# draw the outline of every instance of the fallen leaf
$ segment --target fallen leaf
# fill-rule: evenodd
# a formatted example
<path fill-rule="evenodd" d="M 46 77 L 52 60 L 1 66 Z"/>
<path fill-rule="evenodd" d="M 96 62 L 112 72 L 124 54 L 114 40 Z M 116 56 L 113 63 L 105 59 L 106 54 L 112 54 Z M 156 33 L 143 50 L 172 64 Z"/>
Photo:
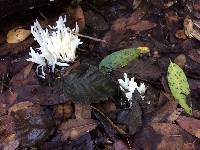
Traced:
<path fill-rule="evenodd" d="M 170 64 L 168 68 L 168 77 L 167 75 L 168 82 L 171 92 L 174 97 L 185 111 L 189 114 L 191 115 L 192 113 L 192 109 L 186 102 L 186 96 L 190 94 L 189 84 L 188 83 L 185 73 L 183 71 L 177 64 L 170 62 Z"/>
<path fill-rule="evenodd" d="M 70 139 L 76 139 L 85 134 L 89 132 L 97 127 L 97 124 L 95 120 L 89 119 L 69 119 L 68 121 L 61 124 L 59 128 L 59 129 L 62 133 L 62 137 L 64 141 Z"/>
<path fill-rule="evenodd" d="M 179 116 L 179 117 L 176 121 L 179 125 L 180 126 L 185 130 L 191 134 L 199 138 L 200 138 L 200 120 L 199 120 L 192 118 L 183 116 Z"/>
<path fill-rule="evenodd" d="M 7 43 L 18 43 L 23 41 L 28 37 L 30 36 L 31 32 L 32 31 L 24 29 L 21 27 L 17 27 L 15 28 L 10 30 L 7 34 Z"/>
<path fill-rule="evenodd" d="M 144 9 L 138 9 L 132 13 L 130 17 L 127 18 L 126 26 L 130 26 L 135 24 L 139 22 L 142 18 L 143 17 L 144 17 L 146 13 Z"/>
<path fill-rule="evenodd" d="M 133 4 L 133 9 L 139 8 L 138 7 L 142 1 L 143 0 L 134 0 L 132 6 Z"/>
<path fill-rule="evenodd" d="M 195 150 L 195 146 L 194 143 L 184 143 L 181 149 L 184 150 Z"/>
<path fill-rule="evenodd" d="M 156 24 L 150 21 L 146 20 L 143 20 L 135 24 L 127 26 L 127 29 L 129 29 L 134 32 L 138 34 L 141 32 L 149 30 L 157 26 Z"/>
<path fill-rule="evenodd" d="M 120 18 L 116 20 L 115 20 L 112 25 L 111 28 L 111 30 L 119 32 L 121 32 L 127 29 L 126 28 L 127 20 L 129 19 L 125 18 Z"/>
<path fill-rule="evenodd" d="M 14 150 L 19 146 L 19 142 L 16 135 L 15 129 L 15 125 L 12 117 L 8 115 L 2 115 L 4 116 L 0 116 L 0 149 L 7 150 Z"/>
<path fill-rule="evenodd" d="M 129 49 L 125 49 L 123 50 L 117 51 L 107 56 L 101 61 L 99 65 L 99 69 L 101 69 L 107 72 L 113 71 L 114 70 L 118 68 L 119 67 L 123 67 L 127 65 L 129 61 L 136 59 L 140 54 L 140 52 L 139 48 L 127 48 Z"/>
<path fill-rule="evenodd" d="M 9 109 L 9 113 L 13 118 L 14 121 L 16 134 L 20 144 L 23 146 L 34 146 L 42 144 L 45 141 L 54 133 L 54 128 L 55 124 L 54 123 L 54 119 L 48 115 L 43 111 L 42 107 L 36 104 L 36 105 L 30 102 L 24 102 L 16 104 Z"/>
<path fill-rule="evenodd" d="M 62 78 L 61 77 L 62 83 L 62 87 L 65 97 L 70 99 L 72 102 L 77 103 L 91 104 L 92 103 L 99 103 L 100 101 L 104 101 L 108 100 L 108 97 L 113 97 L 116 93 L 117 87 L 115 82 L 110 78 L 108 74 L 103 73 L 94 66 L 87 64 L 81 64 L 81 65 L 74 69 L 67 75 Z"/>
<path fill-rule="evenodd" d="M 7 43 L 3 43 L 0 47 L 0 56 L 4 56 L 8 54 L 15 55 L 13 54 L 18 54 L 18 53 L 27 51 L 34 42 L 34 38 L 31 37 L 29 38 L 28 39 L 23 41 L 19 43 L 11 44 Z"/>
<path fill-rule="evenodd" d="M 179 67 L 183 69 L 186 63 L 186 56 L 183 54 L 178 55 L 174 60 L 174 64 L 175 62 Z"/>
<path fill-rule="evenodd" d="M 173 122 L 175 122 L 178 118 L 182 112 L 184 110 L 182 109 L 177 108 L 174 112 L 172 112 L 168 118 L 168 121 Z"/>
<path fill-rule="evenodd" d="M 177 37 L 175 38 L 186 40 L 187 39 L 187 35 L 186 37 L 184 30 L 177 30 L 175 36 Z"/>
<path fill-rule="evenodd" d="M 157 64 L 151 59 L 145 60 L 138 59 L 131 61 L 127 66 L 122 69 L 118 70 L 121 72 L 125 72 L 131 75 L 132 76 L 136 77 L 136 78 L 144 81 L 148 81 L 152 83 L 160 83 L 161 74 L 161 70 Z"/>

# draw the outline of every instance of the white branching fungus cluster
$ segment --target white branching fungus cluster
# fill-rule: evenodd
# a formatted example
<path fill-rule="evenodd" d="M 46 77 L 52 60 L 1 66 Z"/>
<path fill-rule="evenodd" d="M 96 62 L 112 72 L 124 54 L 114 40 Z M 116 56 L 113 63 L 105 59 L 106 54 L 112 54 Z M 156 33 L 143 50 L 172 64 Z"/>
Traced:
<path fill-rule="evenodd" d="M 47 29 L 47 28 L 43 30 L 37 19 L 33 26 L 31 26 L 31 32 L 33 35 L 36 41 L 39 43 L 40 47 L 39 47 L 36 52 L 32 47 L 30 48 L 31 52 L 28 54 L 32 57 L 26 60 L 31 61 L 38 64 L 37 70 L 36 70 L 38 74 L 38 67 L 41 67 L 42 73 L 41 77 L 45 77 L 44 68 L 47 65 L 51 67 L 52 68 L 52 72 L 54 72 L 55 66 L 55 65 L 62 66 L 69 66 L 69 62 L 73 62 L 75 60 L 76 56 L 75 57 L 76 49 L 80 43 L 81 44 L 80 40 L 77 35 L 73 34 L 79 32 L 79 28 L 77 24 L 76 23 L 76 28 L 71 30 L 70 28 L 65 26 L 66 21 L 66 17 L 59 17 L 58 21 L 56 21 L 56 26 L 54 27 L 50 27 L 50 29 Z"/>
<path fill-rule="evenodd" d="M 119 85 L 120 83 L 120 88 L 125 94 L 127 98 L 130 103 L 131 106 L 132 93 L 133 94 L 136 88 L 140 94 L 142 99 L 144 99 L 144 96 L 143 96 L 145 92 L 147 87 L 145 87 L 144 83 L 142 83 L 138 86 L 136 82 L 135 83 L 134 78 L 135 77 L 131 78 L 131 80 L 128 78 L 126 73 L 124 73 L 124 79 L 126 80 L 118 79 Z"/>

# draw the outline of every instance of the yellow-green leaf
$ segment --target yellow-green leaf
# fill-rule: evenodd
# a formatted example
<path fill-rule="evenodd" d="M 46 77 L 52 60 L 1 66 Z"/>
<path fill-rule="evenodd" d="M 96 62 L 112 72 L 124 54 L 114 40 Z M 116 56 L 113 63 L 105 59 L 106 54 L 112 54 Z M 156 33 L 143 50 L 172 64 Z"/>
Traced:
<path fill-rule="evenodd" d="M 186 96 L 190 94 L 189 84 L 188 83 L 185 73 L 183 71 L 177 64 L 170 62 L 170 65 L 168 67 L 168 77 L 167 75 L 168 82 L 171 92 L 174 97 L 185 111 L 186 112 L 191 115 L 192 113 L 192 109 L 187 103 Z"/>
<path fill-rule="evenodd" d="M 136 48 L 131 48 L 125 49 L 118 51 L 115 52 L 107 56 L 103 59 L 99 65 L 99 69 L 102 69 L 106 71 L 111 71 L 119 67 L 122 67 L 127 65 L 129 61 L 133 60 L 139 56 L 141 52 L 142 53 L 146 53 L 150 51 L 149 50 L 148 47 L 140 47 Z"/>

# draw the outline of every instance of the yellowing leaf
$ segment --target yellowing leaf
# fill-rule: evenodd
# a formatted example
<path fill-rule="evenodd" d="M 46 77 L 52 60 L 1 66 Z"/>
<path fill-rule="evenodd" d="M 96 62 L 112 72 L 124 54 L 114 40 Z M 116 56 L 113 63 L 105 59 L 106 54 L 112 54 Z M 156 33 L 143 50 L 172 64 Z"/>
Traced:
<path fill-rule="evenodd" d="M 139 49 L 141 54 L 149 53 L 149 51 L 150 51 L 148 47 L 139 47 L 136 49 Z"/>
<path fill-rule="evenodd" d="M 113 71 L 111 70 L 115 69 L 119 67 L 122 67 L 127 65 L 129 61 L 131 61 L 138 57 L 140 54 L 141 53 L 145 53 L 149 52 L 149 51 L 148 47 L 139 47 L 137 48 L 131 48 L 125 49 L 118 51 L 115 52 L 107 56 L 103 59 L 99 65 L 100 70 L 101 69 L 104 69 L 106 71 Z"/>
<path fill-rule="evenodd" d="M 174 97 L 185 111 L 189 114 L 191 115 L 192 113 L 192 109 L 186 102 L 186 96 L 190 94 L 189 83 L 188 85 L 187 79 L 184 72 L 183 71 L 177 64 L 170 62 L 170 64 L 168 68 L 168 77 L 167 75 L 168 82 L 171 92 Z"/>

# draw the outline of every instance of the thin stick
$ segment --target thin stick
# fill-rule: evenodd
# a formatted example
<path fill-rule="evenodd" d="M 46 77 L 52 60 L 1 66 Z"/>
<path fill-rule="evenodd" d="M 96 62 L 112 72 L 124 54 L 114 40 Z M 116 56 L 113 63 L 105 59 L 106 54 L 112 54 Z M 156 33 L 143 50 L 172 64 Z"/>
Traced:
<path fill-rule="evenodd" d="M 72 33 L 74 34 L 80 37 L 81 37 L 93 40 L 95 41 L 107 43 L 105 40 L 103 40 L 96 38 L 85 35 L 78 33 Z"/>

